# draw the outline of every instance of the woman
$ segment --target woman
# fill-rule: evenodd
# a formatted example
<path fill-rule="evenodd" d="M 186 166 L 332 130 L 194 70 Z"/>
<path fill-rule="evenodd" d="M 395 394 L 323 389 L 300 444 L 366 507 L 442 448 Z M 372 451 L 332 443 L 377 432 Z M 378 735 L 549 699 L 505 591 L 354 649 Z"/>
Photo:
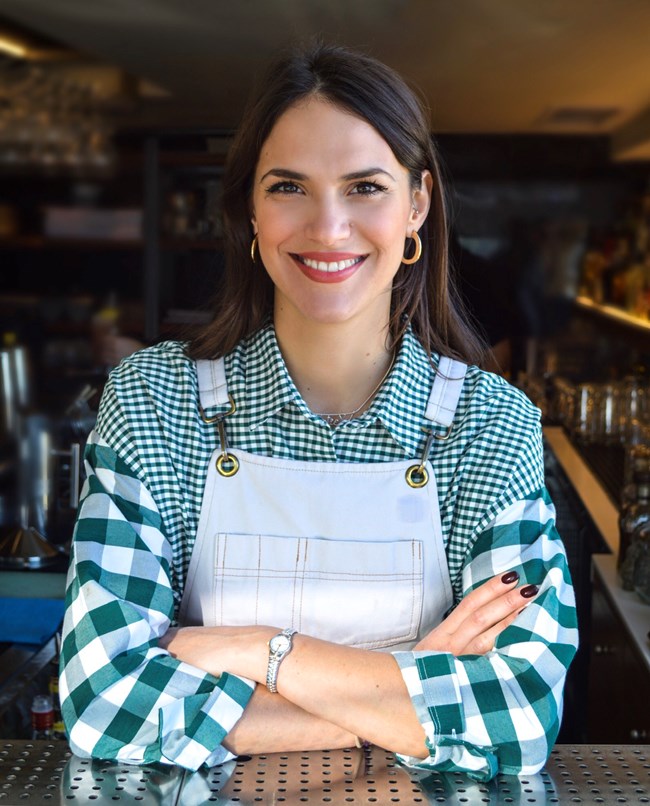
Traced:
<path fill-rule="evenodd" d="M 545 762 L 560 725 L 563 681 L 577 642 L 574 602 L 565 556 L 544 486 L 538 410 L 503 380 L 477 368 L 481 349 L 454 309 L 448 284 L 445 206 L 436 157 L 420 105 L 399 77 L 375 60 L 337 47 L 321 46 L 294 54 L 276 64 L 244 118 L 226 167 L 224 202 L 228 279 L 215 322 L 189 347 L 168 342 L 135 354 L 112 373 L 86 453 L 88 480 L 76 527 L 62 656 L 62 708 L 75 753 L 135 762 L 164 761 L 192 769 L 225 761 L 233 753 L 347 747 L 365 739 L 399 753 L 404 762 L 477 774 L 534 772 Z"/>

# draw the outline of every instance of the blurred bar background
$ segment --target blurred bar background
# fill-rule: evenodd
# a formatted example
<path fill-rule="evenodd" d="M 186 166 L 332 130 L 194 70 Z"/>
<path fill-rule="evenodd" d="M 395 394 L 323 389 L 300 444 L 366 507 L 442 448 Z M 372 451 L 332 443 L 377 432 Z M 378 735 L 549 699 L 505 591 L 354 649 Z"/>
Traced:
<path fill-rule="evenodd" d="M 279 48 L 314 35 L 367 50 L 400 71 L 426 100 L 448 180 L 453 267 L 470 312 L 495 351 L 490 366 L 523 388 L 543 410 L 549 482 L 576 582 L 584 644 L 569 682 L 564 740 L 640 741 L 650 734 L 650 710 L 630 695 L 650 684 L 650 530 L 650 4 L 641 0 L 548 0 L 459 0 L 453 4 L 414 0 L 256 0 L 236 5 L 199 0 L 122 3 L 118 0 L 4 0 L 0 7 L 0 600 L 18 615 L 23 598 L 44 618 L 35 634 L 0 634 L 0 737 L 26 738 L 31 699 L 51 683 L 59 614 L 54 604 L 62 598 L 69 542 L 83 476 L 82 453 L 108 372 L 125 354 L 165 338 L 185 338 L 209 319 L 222 272 L 221 176 L 230 138 L 255 75 Z"/>

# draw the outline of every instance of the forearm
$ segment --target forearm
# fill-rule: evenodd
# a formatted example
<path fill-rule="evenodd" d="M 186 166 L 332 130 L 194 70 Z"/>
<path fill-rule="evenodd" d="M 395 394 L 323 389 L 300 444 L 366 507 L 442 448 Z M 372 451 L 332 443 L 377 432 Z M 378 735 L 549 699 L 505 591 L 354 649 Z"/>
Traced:
<path fill-rule="evenodd" d="M 293 638 L 293 648 L 282 661 L 278 679 L 278 690 L 285 699 L 317 718 L 386 748 L 410 757 L 426 758 L 429 754 L 422 721 L 429 722 L 429 715 L 417 715 L 402 672 L 393 655 L 340 645 L 299 634 Z M 517 590 L 518 573 L 508 573 L 500 577 L 495 577 L 470 594 L 445 620 L 419 643 L 417 649 L 453 655 L 482 653 L 491 649 L 500 632 L 511 623 L 538 590 L 533 584 Z M 194 627 L 170 631 L 159 643 L 176 656 L 217 676 L 225 671 L 265 683 L 269 653 L 268 642 L 278 630 L 272 627 L 252 626 L 248 627 Z M 442 702 L 448 702 L 448 691 Z M 454 685 L 454 693 L 461 687 Z"/>
<path fill-rule="evenodd" d="M 415 713 L 397 663 L 390 654 L 369 651 L 335 644 L 299 634 L 295 636 L 293 649 L 282 662 L 278 678 L 278 693 L 292 704 L 325 722 L 340 726 L 343 730 L 386 748 L 406 755 L 426 757 L 425 735 Z M 259 636 L 247 642 L 235 639 L 240 651 L 229 652 L 225 668 L 237 674 L 246 674 L 261 683 L 265 679 L 268 654 L 266 642 Z M 267 633 L 267 640 L 275 633 L 274 629 L 258 628 Z"/>
<path fill-rule="evenodd" d="M 337 726 L 346 733 L 357 736 L 391 750 L 413 756 L 426 757 L 425 735 L 413 708 L 398 665 L 391 655 L 339 645 L 299 634 L 295 636 L 293 650 L 282 662 L 278 678 L 278 692 L 285 700 L 323 722 Z M 170 631 L 159 643 L 174 655 L 217 676 L 224 670 L 265 684 L 268 659 L 268 641 L 277 631 L 276 627 L 261 627 L 246 628 L 210 627 L 193 627 Z"/>
<path fill-rule="evenodd" d="M 352 733 L 312 714 L 287 700 L 279 694 L 271 694 L 264 686 L 258 685 L 242 716 L 223 742 L 224 747 L 238 755 L 260 753 L 348 748 L 355 745 L 356 736 Z"/>
<path fill-rule="evenodd" d="M 429 754 L 425 744 L 425 734 L 418 720 L 398 666 L 392 655 L 333 644 L 306 636 L 296 635 L 293 650 L 283 661 L 278 679 L 278 692 L 289 700 L 323 719 L 333 722 L 373 743 L 392 751 L 423 758 Z"/>

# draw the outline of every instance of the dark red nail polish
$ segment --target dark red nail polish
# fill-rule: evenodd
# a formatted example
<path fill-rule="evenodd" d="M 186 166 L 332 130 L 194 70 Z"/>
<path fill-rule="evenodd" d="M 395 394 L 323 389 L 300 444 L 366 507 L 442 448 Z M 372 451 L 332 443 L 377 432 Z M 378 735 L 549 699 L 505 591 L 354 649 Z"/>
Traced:
<path fill-rule="evenodd" d="M 502 583 L 506 584 L 510 584 L 518 580 L 519 576 L 518 572 L 514 571 L 510 571 L 503 575 L 501 578 Z"/>
<path fill-rule="evenodd" d="M 521 596 L 525 598 L 530 598 L 536 595 L 539 589 L 537 585 L 532 584 L 524 587 L 520 590 Z"/>

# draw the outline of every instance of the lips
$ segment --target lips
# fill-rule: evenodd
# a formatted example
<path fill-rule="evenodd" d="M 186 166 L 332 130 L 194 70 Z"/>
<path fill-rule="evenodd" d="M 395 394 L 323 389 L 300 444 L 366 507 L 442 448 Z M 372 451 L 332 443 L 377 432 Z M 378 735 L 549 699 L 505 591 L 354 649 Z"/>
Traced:
<path fill-rule="evenodd" d="M 340 282 L 346 279 L 356 272 L 366 259 L 367 255 L 344 253 L 304 253 L 302 254 L 292 254 L 291 256 L 305 275 L 314 281 L 327 283 Z"/>

